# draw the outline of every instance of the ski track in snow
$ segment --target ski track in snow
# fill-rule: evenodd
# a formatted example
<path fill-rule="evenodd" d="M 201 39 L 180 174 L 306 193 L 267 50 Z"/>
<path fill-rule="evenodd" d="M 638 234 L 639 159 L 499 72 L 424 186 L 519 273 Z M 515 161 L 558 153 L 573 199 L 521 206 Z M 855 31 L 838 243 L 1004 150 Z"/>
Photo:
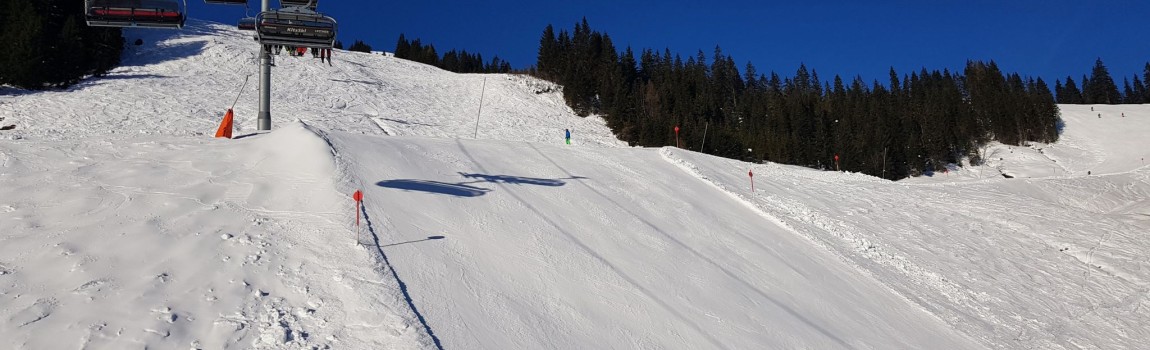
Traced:
<path fill-rule="evenodd" d="M 256 48 L 248 35 L 224 25 L 192 20 L 183 31 L 126 30 L 128 42 L 140 37 L 145 44 L 126 49 L 122 67 L 63 91 L 26 92 L 0 86 L 0 117 L 19 128 L 0 132 L 0 337 L 16 348 L 378 348 L 401 349 L 512 348 L 1138 348 L 1150 341 L 1150 311 L 1143 306 L 1149 293 L 1150 183 L 1149 106 L 1061 106 L 1066 128 L 1058 144 L 988 145 L 986 165 L 961 167 L 942 175 L 889 182 L 862 175 L 722 159 L 675 148 L 634 149 L 615 139 L 601 118 L 575 116 L 554 84 L 519 75 L 454 74 L 402 59 L 336 50 L 334 67 L 307 58 L 275 57 L 272 132 L 256 132 Z M 208 139 L 245 79 L 249 80 L 236 105 L 236 141 Z M 357 237 L 351 192 L 365 191 L 364 219 L 372 238 Z M 576 145 L 562 145 L 562 130 L 570 128 Z M 755 170 L 755 193 L 747 188 L 748 169 Z"/>

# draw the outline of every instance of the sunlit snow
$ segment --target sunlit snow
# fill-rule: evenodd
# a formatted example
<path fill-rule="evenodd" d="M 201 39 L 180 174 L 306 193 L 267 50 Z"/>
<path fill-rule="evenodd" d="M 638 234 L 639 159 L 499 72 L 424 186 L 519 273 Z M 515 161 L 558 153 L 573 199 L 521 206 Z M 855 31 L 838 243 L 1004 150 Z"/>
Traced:
<path fill-rule="evenodd" d="M 336 51 L 332 67 L 309 57 L 275 57 L 272 132 L 256 132 L 256 45 L 246 32 L 194 19 L 183 31 L 125 30 L 130 45 L 121 68 L 63 91 L 31 92 L 0 86 L 0 125 L 17 125 L 0 133 L 0 348 L 29 349 L 220 348 L 315 349 L 788 349 L 1141 348 L 1150 342 L 1150 309 L 1142 307 L 1150 290 L 1150 167 L 1150 106 L 1061 106 L 1065 123 L 1059 143 L 985 147 L 988 163 L 896 182 L 863 175 L 729 160 L 676 148 L 632 148 L 614 138 L 600 117 L 580 118 L 565 106 L 558 86 L 521 75 L 462 75 L 383 55 Z M 210 137 L 247 77 L 249 81 L 235 106 L 237 139 Z M 365 193 L 358 231 L 352 192 Z M 564 129 L 571 129 L 574 145 L 563 144 Z"/>

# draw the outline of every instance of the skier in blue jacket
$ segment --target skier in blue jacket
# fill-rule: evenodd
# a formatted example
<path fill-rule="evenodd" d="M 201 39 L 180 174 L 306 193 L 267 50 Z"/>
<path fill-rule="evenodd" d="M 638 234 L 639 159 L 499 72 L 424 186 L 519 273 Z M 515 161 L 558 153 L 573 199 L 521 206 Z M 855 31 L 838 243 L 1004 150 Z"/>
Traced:
<path fill-rule="evenodd" d="M 571 133 L 569 129 L 565 129 L 566 134 L 565 138 L 566 140 L 566 144 L 570 145 L 571 143 Z"/>

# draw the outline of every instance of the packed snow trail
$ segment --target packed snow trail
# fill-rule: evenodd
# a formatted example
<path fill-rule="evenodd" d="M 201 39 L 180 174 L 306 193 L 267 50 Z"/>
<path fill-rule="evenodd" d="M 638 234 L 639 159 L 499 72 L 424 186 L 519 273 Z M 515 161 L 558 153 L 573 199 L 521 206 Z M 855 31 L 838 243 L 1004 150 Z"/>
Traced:
<path fill-rule="evenodd" d="M 364 136 L 332 132 L 328 136 L 340 157 L 352 161 L 347 170 L 364 185 L 365 206 L 383 248 L 428 324 L 447 349 L 547 348 L 552 349 L 616 348 L 977 348 L 976 343 L 850 266 L 667 161 L 654 149 L 581 148 L 521 142 Z"/>

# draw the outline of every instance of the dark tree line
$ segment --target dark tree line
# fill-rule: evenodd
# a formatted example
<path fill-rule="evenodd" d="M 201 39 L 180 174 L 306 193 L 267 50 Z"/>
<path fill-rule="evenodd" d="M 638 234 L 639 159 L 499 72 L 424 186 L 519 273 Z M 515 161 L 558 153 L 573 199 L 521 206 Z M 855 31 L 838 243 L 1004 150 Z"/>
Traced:
<path fill-rule="evenodd" d="M 833 170 L 835 154 L 839 155 L 842 169 L 895 179 L 927 173 L 967 156 L 979 162 L 978 147 L 991 139 L 1015 145 L 1028 141 L 1054 142 L 1058 137 L 1059 112 L 1053 94 L 1043 80 L 1002 73 L 994 62 L 969 62 L 963 72 L 921 70 L 901 77 L 892 68 L 886 85 L 857 78 L 846 81 L 837 76 L 826 82 L 814 71 L 800 65 L 793 77 L 782 77 L 776 73 L 761 74 L 748 62 L 741 73 L 734 60 L 717 47 L 709 59 L 702 51 L 685 59 L 666 50 L 661 53 L 647 49 L 637 54 L 629 47 L 619 52 L 608 35 L 592 30 L 585 19 L 571 33 L 548 26 L 542 34 L 537 62 L 532 74 L 562 84 L 566 101 L 579 115 L 601 114 L 619 138 L 633 145 L 656 146 L 675 145 L 674 126 L 681 126 L 681 147 L 730 158 L 771 161 Z"/>
<path fill-rule="evenodd" d="M 397 42 L 395 53 L 395 57 L 432 65 L 445 70 L 458 73 L 511 73 L 511 63 L 501 60 L 497 55 L 489 62 L 485 62 L 481 54 L 477 53 L 469 53 L 465 50 L 461 51 L 451 50 L 440 56 L 432 44 L 424 44 L 418 39 L 408 41 L 402 33 Z"/>
<path fill-rule="evenodd" d="M 119 64 L 123 48 L 123 40 L 120 28 L 94 28 L 86 26 L 82 7 L 73 0 L 5 0 L 0 3 L 0 42 L 4 42 L 4 48 L 0 50 L 0 84 L 7 84 L 27 89 L 40 89 L 71 86 L 87 75 L 103 75 Z"/>
<path fill-rule="evenodd" d="M 1058 102 L 1066 104 L 1137 104 L 1150 103 L 1150 63 L 1146 64 L 1141 80 L 1138 75 L 1124 79 L 1123 89 L 1120 93 L 1117 85 L 1110 75 L 1102 60 L 1097 59 L 1089 77 L 1083 76 L 1080 83 L 1076 83 L 1072 77 L 1067 77 L 1064 84 L 1060 79 L 1055 82 L 1055 94 Z"/>
<path fill-rule="evenodd" d="M 348 49 L 348 51 L 361 52 L 365 53 L 369 53 L 372 51 L 372 47 L 364 42 L 360 40 L 356 40 Z"/>

